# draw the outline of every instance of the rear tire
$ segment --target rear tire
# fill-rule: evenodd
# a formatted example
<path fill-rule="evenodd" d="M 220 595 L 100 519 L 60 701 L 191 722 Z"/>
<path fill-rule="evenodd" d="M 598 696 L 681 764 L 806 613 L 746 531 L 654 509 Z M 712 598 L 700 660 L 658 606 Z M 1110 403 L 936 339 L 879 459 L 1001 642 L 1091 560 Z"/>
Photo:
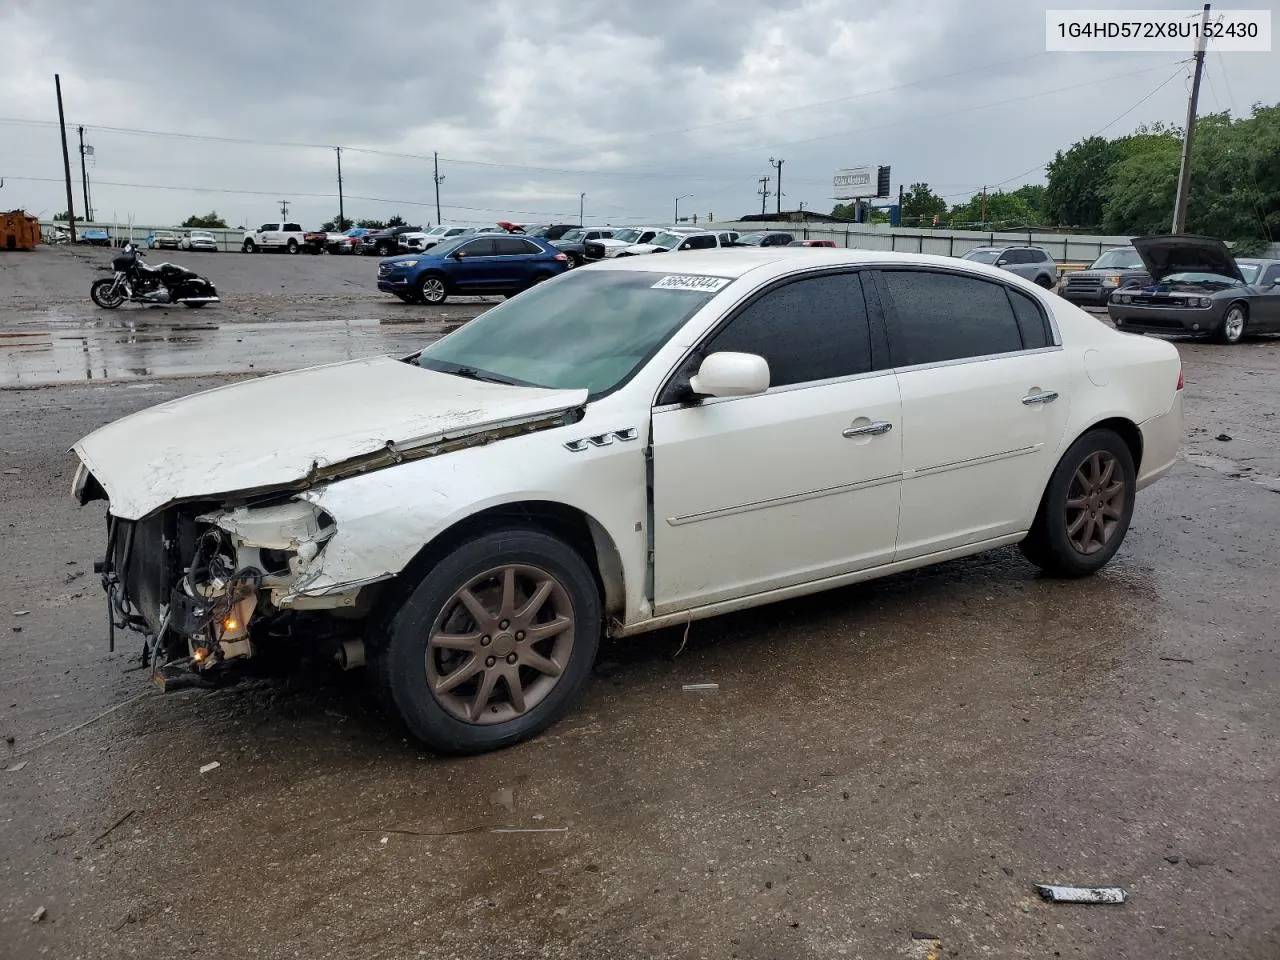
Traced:
<path fill-rule="evenodd" d="M 1129 446 L 1114 432 L 1105 428 L 1091 431 L 1079 438 L 1066 452 L 1052 474 L 1030 532 L 1019 545 L 1024 557 L 1050 575 L 1075 578 L 1091 575 L 1105 566 L 1119 549 L 1131 522 L 1135 500 L 1136 472 Z"/>
<path fill-rule="evenodd" d="M 578 552 L 542 530 L 516 527 L 484 533 L 457 546 L 430 569 L 388 622 L 386 646 L 375 654 L 372 675 L 403 717 L 411 732 L 434 750 L 449 754 L 474 754 L 502 748 L 534 736 L 567 712 L 588 677 L 598 648 L 602 625 L 600 597 L 593 572 Z M 447 683 L 456 674 L 461 682 Z"/>
<path fill-rule="evenodd" d="M 293 255 L 299 253 L 299 245 L 296 239 L 290 238 L 287 242 L 286 248 L 289 254 Z"/>
<path fill-rule="evenodd" d="M 1049 290 L 1053 289 L 1054 283 L 1048 276 L 1042 274 L 1036 278 L 1035 283 L 1044 289 Z"/>

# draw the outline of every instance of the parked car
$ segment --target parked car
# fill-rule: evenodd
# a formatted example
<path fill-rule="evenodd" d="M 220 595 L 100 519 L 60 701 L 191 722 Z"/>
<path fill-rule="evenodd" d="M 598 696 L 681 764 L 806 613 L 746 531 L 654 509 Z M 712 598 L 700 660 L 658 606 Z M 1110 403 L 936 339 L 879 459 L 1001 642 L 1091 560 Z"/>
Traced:
<path fill-rule="evenodd" d="M 443 240 L 477 233 L 476 229 L 471 227 L 451 226 L 438 226 L 426 231 L 413 232 L 401 234 L 397 239 L 398 248 L 403 251 L 410 252 L 430 249 Z"/>
<path fill-rule="evenodd" d="M 540 224 L 530 226 L 525 229 L 526 235 L 538 237 L 550 241 L 554 241 L 560 239 L 571 230 L 580 229 L 582 225 L 576 224 Z"/>
<path fill-rule="evenodd" d="M 735 245 L 760 247 L 779 246 L 785 246 L 791 244 L 795 239 L 792 234 L 784 232 L 772 232 L 759 232 L 742 235 L 735 241 Z"/>
<path fill-rule="evenodd" d="M 346 254 L 358 252 L 363 237 L 372 232 L 369 228 L 353 227 L 345 231 L 328 233 L 326 239 L 326 247 L 331 254 Z"/>
<path fill-rule="evenodd" d="M 1119 330 L 1134 332 L 1211 336 L 1220 343 L 1236 344 L 1248 333 L 1280 333 L 1280 260 L 1247 258 L 1236 259 L 1221 240 L 1187 235 L 1139 237 L 1132 242 L 1152 280 L 1149 284 L 1123 287 L 1111 294 L 1107 312 Z"/>
<path fill-rule="evenodd" d="M 612 237 L 584 241 L 584 260 L 591 261 L 615 257 L 624 249 L 638 243 L 650 243 L 664 228 L 658 227 L 635 227 L 614 230 Z"/>
<path fill-rule="evenodd" d="M 623 249 L 615 255 L 619 257 L 626 257 L 673 251 L 684 251 L 733 246 L 739 237 L 739 233 L 731 231 L 723 231 L 719 232 L 686 228 L 672 228 L 659 234 L 647 243 L 637 243 Z"/>
<path fill-rule="evenodd" d="M 174 232 L 166 230 L 154 230 L 143 239 L 149 249 L 179 249 L 181 238 Z"/>
<path fill-rule="evenodd" d="M 78 232 L 78 243 L 94 246 L 111 246 L 111 239 L 107 230 L 102 228 L 86 228 Z"/>
<path fill-rule="evenodd" d="M 517 236 L 469 235 L 444 240 L 425 252 L 388 258 L 378 263 L 378 289 L 394 294 L 405 302 L 444 303 L 450 295 L 512 295 L 566 271 L 568 267 L 568 256 L 543 239 Z"/>
<path fill-rule="evenodd" d="M 217 240 L 212 233 L 206 231 L 195 230 L 185 233 L 180 242 L 180 248 L 184 250 L 214 252 L 218 252 L 219 248 Z"/>
<path fill-rule="evenodd" d="M 1064 277 L 1061 285 L 1061 295 L 1070 302 L 1079 306 L 1103 307 L 1108 304 L 1112 292 L 1123 286 L 1142 285 L 1150 282 L 1151 278 L 1141 256 L 1133 246 L 1122 246 L 1104 251 L 1087 269 L 1068 273 Z"/>
<path fill-rule="evenodd" d="M 397 252 L 398 236 L 408 233 L 422 233 L 422 227 L 402 225 L 370 232 L 363 237 L 359 252 L 366 255 L 376 255 L 385 257 Z"/>
<path fill-rule="evenodd" d="M 833 248 L 837 246 L 834 240 L 824 239 L 801 239 L 791 241 L 788 246 L 816 247 Z"/>
<path fill-rule="evenodd" d="M 578 228 L 567 231 L 557 240 L 551 241 L 556 247 L 567 255 L 570 267 L 578 266 L 584 263 L 586 258 L 585 249 L 585 242 L 611 238 L 615 231 L 610 228 Z"/>
<path fill-rule="evenodd" d="M 1028 279 L 1046 289 L 1053 289 L 1059 280 L 1055 261 L 1045 250 L 1033 246 L 1007 245 L 978 247 L 966 252 L 961 259 L 995 266 Z"/>
<path fill-rule="evenodd" d="M 255 231 L 246 231 L 242 243 L 242 252 L 249 253 L 272 250 L 285 251 L 291 254 L 297 254 L 305 245 L 305 232 L 300 224 L 292 222 L 272 222 L 263 224 Z"/>
<path fill-rule="evenodd" d="M 349 668 L 369 660 L 374 680 L 416 736 L 441 753 L 476 753 L 531 738 L 566 712 L 588 679 L 602 635 L 629 636 L 1020 543 L 1026 557 L 1051 574 L 1080 578 L 1103 568 L 1123 545 L 1138 492 L 1173 468 L 1183 431 L 1182 374 L 1177 350 L 1165 341 L 1124 335 L 1018 276 L 960 259 L 856 250 L 778 253 L 742 249 L 607 261 L 556 278 L 491 309 L 409 358 L 371 357 L 254 379 L 174 400 L 103 427 L 76 443 L 75 500 L 107 500 L 111 542 L 102 578 L 113 609 L 146 635 L 163 670 L 215 678 L 288 638 L 334 652 Z M 225 428 L 229 410 L 236 412 L 235 456 L 209 439 Z M 551 253 L 540 238 L 483 238 L 460 242 L 534 244 Z M 1088 588 L 1072 591 L 1088 609 Z"/>

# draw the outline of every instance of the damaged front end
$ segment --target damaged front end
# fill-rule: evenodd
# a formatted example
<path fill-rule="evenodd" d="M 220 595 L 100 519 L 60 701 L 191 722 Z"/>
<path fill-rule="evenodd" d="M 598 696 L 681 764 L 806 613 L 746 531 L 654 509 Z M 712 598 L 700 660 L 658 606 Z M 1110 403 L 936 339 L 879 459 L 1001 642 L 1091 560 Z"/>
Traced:
<path fill-rule="evenodd" d="M 262 648 L 286 644 L 303 622 L 309 647 L 330 647 L 344 666 L 358 666 L 364 659 L 356 622 L 369 611 L 358 589 L 316 598 L 299 593 L 319 572 L 325 546 L 337 529 L 332 517 L 307 501 L 291 499 L 235 505 L 183 504 L 133 522 L 109 515 L 108 547 L 104 560 L 97 565 L 108 600 L 112 650 L 117 629 L 132 629 L 145 636 L 144 664 L 151 667 L 153 678 L 164 690 L 192 684 L 207 684 L 230 675 L 233 668 L 259 653 Z"/>

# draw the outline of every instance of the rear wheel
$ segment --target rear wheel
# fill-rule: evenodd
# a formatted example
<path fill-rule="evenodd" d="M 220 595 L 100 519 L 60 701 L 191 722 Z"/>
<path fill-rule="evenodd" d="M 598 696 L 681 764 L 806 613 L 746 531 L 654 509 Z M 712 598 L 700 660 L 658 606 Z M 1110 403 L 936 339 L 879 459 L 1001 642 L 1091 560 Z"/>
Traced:
<path fill-rule="evenodd" d="M 486 533 L 459 546 L 431 568 L 390 621 L 386 646 L 376 656 L 374 675 L 415 735 L 439 752 L 462 754 L 490 751 L 532 737 L 564 714 L 586 680 L 598 647 L 601 629 L 600 599 L 594 576 L 584 559 L 564 542 L 537 529 L 509 528 Z"/>
<path fill-rule="evenodd" d="M 124 300 L 124 293 L 116 288 L 116 283 L 114 279 L 101 279 L 93 282 L 90 292 L 93 302 L 103 309 L 113 309 L 119 306 Z"/>
<path fill-rule="evenodd" d="M 1053 280 L 1048 275 L 1042 274 L 1036 278 L 1035 283 L 1045 289 L 1052 289 L 1054 285 Z"/>
<path fill-rule="evenodd" d="M 1231 305 L 1228 309 L 1221 324 L 1215 332 L 1214 337 L 1218 342 L 1230 345 L 1238 344 L 1243 338 L 1247 327 L 1247 312 L 1243 304 L 1236 303 Z"/>
<path fill-rule="evenodd" d="M 375 247 L 377 255 L 385 257 L 390 255 L 394 252 L 392 246 L 386 243 L 380 243 Z"/>
<path fill-rule="evenodd" d="M 427 274 L 420 282 L 418 290 L 421 300 L 430 305 L 437 305 L 442 304 L 447 300 L 448 292 L 444 277 L 437 274 Z"/>
<path fill-rule="evenodd" d="M 299 251 L 299 245 L 296 239 L 290 238 L 287 242 L 286 248 L 289 254 L 297 254 Z"/>
<path fill-rule="evenodd" d="M 1020 546 L 1024 556 L 1047 573 L 1067 577 L 1087 576 L 1102 568 L 1119 549 L 1131 522 L 1135 497 L 1136 473 L 1131 452 L 1123 440 L 1112 430 L 1100 429 L 1085 434 L 1072 445 L 1056 467 L 1046 490 L 1031 530 Z"/>

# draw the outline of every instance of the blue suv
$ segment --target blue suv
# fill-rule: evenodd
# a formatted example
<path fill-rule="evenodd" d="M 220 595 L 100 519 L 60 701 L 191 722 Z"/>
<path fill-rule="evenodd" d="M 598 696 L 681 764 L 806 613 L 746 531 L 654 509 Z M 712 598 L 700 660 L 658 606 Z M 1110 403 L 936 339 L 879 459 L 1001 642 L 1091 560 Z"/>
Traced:
<path fill-rule="evenodd" d="M 377 285 L 380 290 L 394 294 L 408 303 L 442 304 L 451 295 L 512 295 L 565 271 L 569 264 L 567 256 L 546 241 L 536 237 L 480 234 L 445 240 L 425 252 L 382 259 L 379 264 Z"/>

